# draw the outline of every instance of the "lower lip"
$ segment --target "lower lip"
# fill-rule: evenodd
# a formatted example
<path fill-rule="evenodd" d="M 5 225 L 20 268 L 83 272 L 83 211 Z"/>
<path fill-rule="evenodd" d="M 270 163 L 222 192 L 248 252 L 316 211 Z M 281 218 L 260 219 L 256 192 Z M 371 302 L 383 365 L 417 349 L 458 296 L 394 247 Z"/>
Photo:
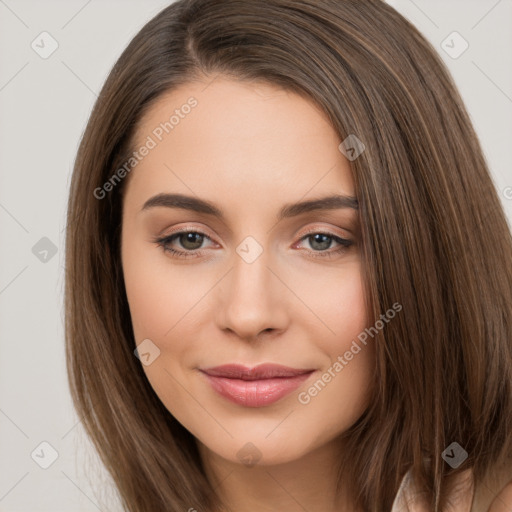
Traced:
<path fill-rule="evenodd" d="M 222 396 L 235 403 L 247 407 L 262 407 L 276 402 L 298 388 L 304 381 L 308 379 L 313 372 L 303 374 L 293 377 L 286 377 L 265 379 L 249 381 L 222 377 L 215 377 L 202 372 L 207 378 L 212 388 Z"/>

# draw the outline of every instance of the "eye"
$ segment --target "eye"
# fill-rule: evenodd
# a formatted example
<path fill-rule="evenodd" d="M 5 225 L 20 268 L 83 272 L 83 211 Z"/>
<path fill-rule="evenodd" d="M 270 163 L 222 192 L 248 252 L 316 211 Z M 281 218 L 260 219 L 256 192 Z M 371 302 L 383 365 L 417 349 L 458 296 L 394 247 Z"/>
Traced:
<path fill-rule="evenodd" d="M 212 240 L 209 236 L 202 232 L 194 229 L 195 230 L 182 230 L 165 237 L 157 238 L 153 241 L 159 246 L 162 247 L 163 251 L 177 258 L 193 258 L 203 256 L 203 251 L 201 248 L 205 240 Z M 329 258 L 344 253 L 354 242 L 331 233 L 319 231 L 318 230 L 309 232 L 299 240 L 299 244 L 304 241 L 308 240 L 312 249 L 308 251 L 312 257 Z M 333 242 L 339 246 L 333 250 L 328 250 L 331 246 Z M 177 241 L 183 250 L 172 246 Z"/>
<path fill-rule="evenodd" d="M 327 258 L 331 258 L 334 256 L 340 255 L 347 251 L 349 247 L 353 245 L 353 241 L 340 237 L 331 233 L 318 231 L 312 231 L 301 238 L 301 241 L 309 241 L 310 245 L 313 249 L 311 252 L 313 257 Z M 338 243 L 339 247 L 333 250 L 325 251 L 331 247 L 332 242 Z"/>
<path fill-rule="evenodd" d="M 199 249 L 205 239 L 212 240 L 206 234 L 195 230 L 183 230 L 168 236 L 156 239 L 155 242 L 159 246 L 163 248 L 164 252 L 168 252 L 173 256 L 183 258 L 197 257 L 198 253 L 201 255 Z M 174 249 L 171 245 L 175 240 L 179 241 L 181 245 L 185 250 Z"/>

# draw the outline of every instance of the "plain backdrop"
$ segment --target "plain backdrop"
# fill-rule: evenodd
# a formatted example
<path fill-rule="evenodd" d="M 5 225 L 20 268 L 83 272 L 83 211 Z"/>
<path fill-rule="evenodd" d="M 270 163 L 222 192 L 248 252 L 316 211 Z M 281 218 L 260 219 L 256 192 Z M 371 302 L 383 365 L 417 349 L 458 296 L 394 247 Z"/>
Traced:
<path fill-rule="evenodd" d="M 94 101 L 111 67 L 129 41 L 143 25 L 170 2 L 162 0 L 90 0 L 46 1 L 0 0 L 0 427 L 0 512 L 64 512 L 120 510 L 113 491 L 71 405 L 65 371 L 63 327 L 63 285 L 65 212 L 70 176 L 77 148 Z M 512 62 L 512 0 L 390 0 L 391 4 L 416 25 L 435 47 L 449 67 L 469 110 L 508 216 L 512 220 Z M 57 48 L 49 57 L 43 58 L 56 44 Z M 469 48 L 458 56 L 467 43 Z"/>

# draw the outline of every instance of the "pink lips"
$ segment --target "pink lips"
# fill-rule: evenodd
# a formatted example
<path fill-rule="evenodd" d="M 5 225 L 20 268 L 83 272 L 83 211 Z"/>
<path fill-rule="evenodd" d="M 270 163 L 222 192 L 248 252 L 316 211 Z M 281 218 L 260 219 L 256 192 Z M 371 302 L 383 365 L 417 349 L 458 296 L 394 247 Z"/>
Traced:
<path fill-rule="evenodd" d="M 296 369 L 274 364 L 262 364 L 252 368 L 234 364 L 229 364 L 200 370 L 207 378 L 213 389 L 221 395 L 234 403 L 248 407 L 260 407 L 271 404 L 279 400 L 300 386 L 314 371 L 310 369 Z"/>

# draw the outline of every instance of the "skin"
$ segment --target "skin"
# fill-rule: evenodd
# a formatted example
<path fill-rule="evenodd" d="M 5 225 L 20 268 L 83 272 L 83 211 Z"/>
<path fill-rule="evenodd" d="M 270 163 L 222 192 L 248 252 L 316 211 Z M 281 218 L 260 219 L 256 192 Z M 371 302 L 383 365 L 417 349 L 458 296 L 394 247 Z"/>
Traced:
<path fill-rule="evenodd" d="M 500 493 L 495 499 L 490 507 L 489 512 L 510 512 L 512 509 L 512 480 Z"/>
<path fill-rule="evenodd" d="M 299 95 L 262 83 L 244 83 L 218 76 L 213 80 L 189 83 L 160 97 L 139 123 L 134 146 L 139 147 L 160 123 L 192 96 L 199 102 L 130 173 L 125 191 L 122 227 L 122 265 L 136 344 L 150 338 L 161 354 L 143 369 L 163 405 L 196 437 L 207 471 L 228 509 L 240 512 L 278 510 L 320 512 L 351 510 L 349 488 L 335 497 L 335 464 L 343 447 L 337 438 L 360 418 L 368 404 L 375 358 L 371 340 L 308 404 L 301 404 L 297 396 L 319 379 L 367 326 L 358 231 L 358 211 L 349 208 L 311 212 L 276 222 L 277 211 L 286 204 L 337 194 L 356 195 L 349 162 L 339 150 L 340 139 L 320 109 Z M 264 362 L 316 370 L 300 388 L 272 405 L 250 409 L 230 402 L 215 392 L 198 369 L 236 362 L 251 367 Z M 213 202 L 225 212 L 225 221 L 208 214 L 160 206 L 141 210 L 146 200 L 161 192 L 186 194 Z M 170 244 L 174 249 L 196 253 L 192 258 L 172 257 L 154 239 L 182 230 L 199 230 L 207 236 L 191 243 L 179 236 Z M 263 252 L 250 264 L 235 251 L 248 235 L 255 239 Z M 343 253 L 333 253 L 341 247 L 332 237 L 323 243 L 308 235 L 308 230 L 354 241 Z M 249 443 L 245 450 L 259 459 L 253 467 L 244 464 L 238 452 Z M 314 256 L 331 251 L 332 258 Z"/>

